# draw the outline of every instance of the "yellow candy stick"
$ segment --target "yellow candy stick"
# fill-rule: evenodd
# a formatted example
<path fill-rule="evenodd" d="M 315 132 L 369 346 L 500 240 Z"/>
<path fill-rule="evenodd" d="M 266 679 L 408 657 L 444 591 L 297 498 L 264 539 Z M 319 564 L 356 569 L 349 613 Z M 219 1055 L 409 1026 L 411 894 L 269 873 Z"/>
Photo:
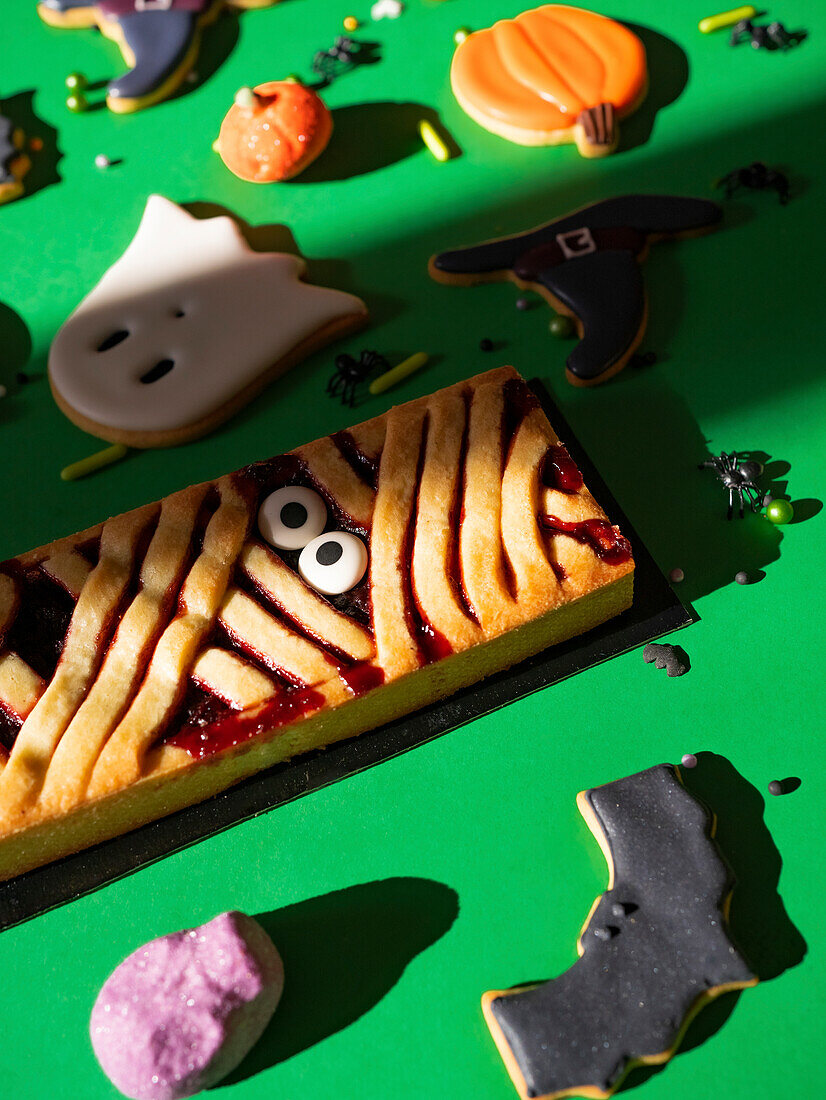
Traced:
<path fill-rule="evenodd" d="M 412 355 L 393 368 L 376 378 L 369 386 L 370 395 L 376 396 L 391 388 L 425 365 L 429 357 L 427 353 L 420 352 Z"/>
<path fill-rule="evenodd" d="M 445 162 L 449 160 L 451 155 L 450 149 L 444 140 L 431 123 L 426 120 L 419 121 L 419 132 L 422 139 L 427 148 L 438 161 Z"/>
<path fill-rule="evenodd" d="M 733 25 L 744 19 L 750 19 L 757 15 L 757 8 L 752 5 L 745 5 L 701 20 L 697 26 L 702 33 L 707 34 L 722 28 Z"/>
<path fill-rule="evenodd" d="M 129 453 L 129 448 L 122 444 L 115 444 L 65 467 L 61 471 L 60 476 L 62 481 L 71 481 L 79 479 L 123 459 Z"/>

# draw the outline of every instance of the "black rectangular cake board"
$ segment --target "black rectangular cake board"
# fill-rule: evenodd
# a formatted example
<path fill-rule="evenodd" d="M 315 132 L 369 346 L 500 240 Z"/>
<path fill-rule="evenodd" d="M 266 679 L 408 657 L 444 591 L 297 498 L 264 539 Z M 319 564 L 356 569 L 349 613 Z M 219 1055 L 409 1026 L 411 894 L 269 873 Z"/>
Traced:
<path fill-rule="evenodd" d="M 121 836 L 0 884 L 0 931 L 86 894 L 185 847 L 296 798 L 361 771 L 437 737 L 461 725 L 606 660 L 697 621 L 697 614 L 682 604 L 574 436 L 572 430 L 540 381 L 530 382 L 556 432 L 579 467 L 590 490 L 632 544 L 635 562 L 634 604 L 628 611 L 598 628 L 552 648 L 429 707 L 357 737 L 276 766 L 245 781 L 212 798 Z"/>

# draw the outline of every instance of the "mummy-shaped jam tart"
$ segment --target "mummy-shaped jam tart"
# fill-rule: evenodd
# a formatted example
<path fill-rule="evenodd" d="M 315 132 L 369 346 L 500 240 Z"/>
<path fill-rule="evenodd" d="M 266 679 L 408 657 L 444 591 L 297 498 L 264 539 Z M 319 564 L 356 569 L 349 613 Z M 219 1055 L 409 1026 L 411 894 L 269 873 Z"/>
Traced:
<path fill-rule="evenodd" d="M 251 251 L 237 225 L 228 216 L 199 220 L 160 195 L 150 196 L 136 235 L 124 253 L 66 321 L 53 342 L 49 357 L 49 376 L 54 397 L 64 413 L 84 430 L 114 442 L 142 448 L 177 444 L 207 433 L 256 396 L 268 383 L 337 336 L 360 327 L 367 319 L 365 303 L 352 295 L 304 282 L 305 262 L 295 255 Z"/>
<path fill-rule="evenodd" d="M 0 565 L 0 877 L 8 877 L 198 801 L 276 762 L 380 726 L 609 619 L 631 605 L 634 568 L 630 545 L 597 505 L 530 389 L 511 368 L 500 368 L 391 410 L 380 417 L 126 514 Z"/>

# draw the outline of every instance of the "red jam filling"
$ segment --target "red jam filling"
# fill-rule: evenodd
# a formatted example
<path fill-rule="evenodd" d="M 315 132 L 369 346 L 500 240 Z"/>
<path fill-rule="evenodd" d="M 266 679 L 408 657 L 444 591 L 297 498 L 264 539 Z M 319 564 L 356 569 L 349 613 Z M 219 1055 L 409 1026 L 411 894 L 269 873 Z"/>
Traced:
<path fill-rule="evenodd" d="M 20 595 L 20 602 L 15 619 L 7 633 L 3 644 L 5 648 L 14 652 L 39 675 L 46 680 L 52 679 L 62 651 L 74 607 L 74 600 L 64 589 L 38 568 L 24 570 L 8 567 L 8 572 L 14 576 Z"/>
<path fill-rule="evenodd" d="M 167 739 L 166 743 L 182 748 L 195 759 L 203 759 L 259 736 L 263 732 L 280 728 L 321 707 L 325 701 L 324 695 L 313 689 L 287 692 L 251 711 L 231 712 L 213 722 L 202 726 L 192 725 L 184 727 Z"/>
<path fill-rule="evenodd" d="M 379 667 L 366 661 L 347 667 L 342 667 L 339 673 L 356 698 L 382 685 L 385 680 L 384 671 Z"/>
<path fill-rule="evenodd" d="M 545 530 L 567 534 L 579 542 L 589 545 L 600 559 L 611 565 L 623 564 L 633 559 L 630 543 L 608 521 L 596 518 L 579 521 L 564 521 L 553 515 L 540 516 L 540 524 Z"/>
<path fill-rule="evenodd" d="M 504 402 L 503 415 L 501 428 L 502 458 L 502 468 L 504 472 L 513 439 L 522 421 L 533 411 L 539 407 L 539 401 L 536 395 L 522 379 L 509 379 L 503 387 Z"/>
<path fill-rule="evenodd" d="M 420 615 L 420 622 L 418 638 L 420 650 L 423 654 L 427 663 L 443 659 L 452 655 L 454 651 L 449 641 L 427 621 Z"/>
<path fill-rule="evenodd" d="M 583 488 L 583 476 L 566 449 L 562 444 L 550 446 L 543 459 L 540 470 L 540 476 L 543 484 L 567 494 L 575 494 Z"/>
<path fill-rule="evenodd" d="M 361 451 L 351 433 L 347 431 L 340 431 L 330 436 L 341 454 L 361 480 L 370 485 L 373 489 L 377 489 L 379 466 L 378 462 L 370 458 Z"/>
<path fill-rule="evenodd" d="M 20 718 L 0 706 L 0 760 L 5 760 L 7 755 L 11 750 L 21 727 L 22 722 Z"/>

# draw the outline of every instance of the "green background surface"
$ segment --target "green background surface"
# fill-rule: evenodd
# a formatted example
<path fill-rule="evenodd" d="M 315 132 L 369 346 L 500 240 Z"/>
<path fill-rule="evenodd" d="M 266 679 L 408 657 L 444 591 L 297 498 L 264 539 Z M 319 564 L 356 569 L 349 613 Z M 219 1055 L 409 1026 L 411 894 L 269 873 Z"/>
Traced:
<path fill-rule="evenodd" d="M 223 18 L 206 39 L 197 83 L 173 100 L 132 117 L 66 111 L 63 78 L 72 69 L 102 81 L 123 71 L 117 48 L 91 31 L 57 31 L 40 24 L 30 0 L 3 0 L 0 95 L 23 108 L 30 89 L 38 119 L 26 127 L 48 141 L 24 198 L 0 210 L 0 379 L 10 390 L 0 409 L 3 467 L 0 560 L 182 487 L 348 425 L 355 417 L 322 393 L 335 351 L 377 347 L 393 361 L 424 348 L 432 362 L 391 394 L 360 401 L 355 420 L 506 361 L 544 380 L 661 567 L 686 570 L 680 592 L 701 618 L 677 639 L 691 655 L 691 673 L 671 680 L 631 652 L 368 771 L 212 838 L 70 905 L 0 935 L 2 1095 L 27 1100 L 115 1097 L 93 1058 L 86 1029 L 93 1001 L 108 972 L 141 942 L 233 908 L 264 915 L 286 959 L 287 990 L 273 1028 L 222 1097 L 503 1098 L 515 1095 L 479 1012 L 482 991 L 558 974 L 573 962 L 578 928 L 607 879 L 603 858 L 575 808 L 575 792 L 700 749 L 723 755 L 764 796 L 770 779 L 799 775 L 800 790 L 766 802 L 765 819 L 783 860 L 779 888 L 789 918 L 809 947 L 804 961 L 718 1009 L 705 1030 L 722 1027 L 640 1086 L 647 1100 L 727 1095 L 732 1100 L 820 1095 L 825 983 L 823 949 L 823 513 L 816 514 L 826 460 L 822 290 L 824 61 L 826 9 L 814 0 L 796 0 L 769 14 L 811 34 L 789 54 L 728 48 L 725 31 L 707 38 L 696 29 L 704 4 L 623 0 L 596 9 L 645 27 L 653 74 L 649 105 L 623 126 L 623 148 L 602 162 L 585 162 L 573 148 L 519 149 L 479 129 L 457 107 L 446 80 L 456 26 L 480 26 L 520 11 L 519 0 L 411 0 L 402 18 L 366 25 L 356 36 L 380 43 L 380 61 L 337 80 L 325 94 L 338 130 L 319 163 L 292 184 L 254 187 L 231 176 L 209 147 L 237 87 L 297 72 L 308 79 L 313 52 L 331 44 L 346 13 L 368 18 L 367 0 L 288 0 L 272 9 Z M 61 416 L 50 397 L 44 368 L 55 329 L 130 241 L 150 191 L 183 203 L 213 202 L 254 225 L 287 224 L 316 278 L 362 294 L 373 311 L 370 331 L 309 359 L 216 434 L 176 450 L 141 453 L 85 481 L 63 485 L 57 471 L 98 446 Z M 699 240 L 654 247 L 646 268 L 652 314 L 645 343 L 661 360 L 589 391 L 564 382 L 565 345 L 548 336 L 546 307 L 519 313 L 512 286 L 451 289 L 429 281 L 425 262 L 434 251 L 529 227 L 596 199 L 633 190 L 711 195 L 712 180 L 757 158 L 789 171 L 795 198 L 783 209 L 773 194 L 743 194 L 728 204 L 722 230 Z M 803 520 L 781 529 L 756 516 L 726 524 L 724 490 L 695 464 L 720 449 L 765 450 Z M 745 882 L 733 911 L 772 941 L 778 968 L 802 954 L 800 938 L 763 920 L 764 893 Z M 462 151 L 450 164 L 438 164 L 416 139 L 415 122 L 435 110 Z M 29 350 L 12 309 L 32 338 L 28 386 L 13 381 Z M 733 584 L 739 569 L 765 572 L 760 584 Z M 93 160 L 101 152 L 123 162 L 100 172 Z M 497 341 L 494 354 L 477 349 L 482 335 Z M 53 126 L 61 159 L 50 168 Z"/>

